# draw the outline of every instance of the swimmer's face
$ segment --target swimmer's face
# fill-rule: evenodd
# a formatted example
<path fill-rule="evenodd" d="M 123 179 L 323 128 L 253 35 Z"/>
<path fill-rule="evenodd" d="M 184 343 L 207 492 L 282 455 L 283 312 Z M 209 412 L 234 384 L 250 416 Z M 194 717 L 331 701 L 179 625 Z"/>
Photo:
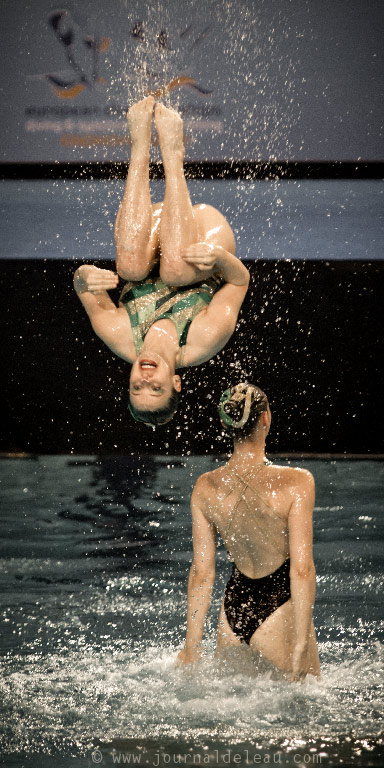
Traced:
<path fill-rule="evenodd" d="M 180 393 L 181 387 L 181 377 L 173 373 L 166 362 L 158 355 L 151 352 L 149 356 L 140 355 L 134 363 L 132 367 L 130 378 L 130 400 L 132 405 L 139 410 L 155 410 L 166 407 L 174 389 Z"/>

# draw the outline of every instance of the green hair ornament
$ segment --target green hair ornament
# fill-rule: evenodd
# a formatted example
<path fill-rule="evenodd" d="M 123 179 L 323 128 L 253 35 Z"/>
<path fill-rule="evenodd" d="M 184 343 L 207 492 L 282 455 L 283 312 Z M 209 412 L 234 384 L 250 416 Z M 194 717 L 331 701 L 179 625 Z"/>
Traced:
<path fill-rule="evenodd" d="M 248 420 L 250 413 L 252 401 L 252 395 L 256 393 L 255 387 L 246 383 L 241 383 L 230 389 L 224 391 L 220 399 L 218 409 L 220 417 L 225 425 L 238 429 L 244 426 Z M 225 412 L 225 407 L 230 401 L 238 403 L 244 401 L 244 408 L 242 417 L 239 421 L 235 421 Z"/>
<path fill-rule="evenodd" d="M 231 391 L 229 388 L 223 392 L 220 399 L 218 409 L 219 415 L 221 419 L 226 426 L 233 426 L 233 420 L 225 411 L 225 405 L 230 401 L 231 397 Z"/>

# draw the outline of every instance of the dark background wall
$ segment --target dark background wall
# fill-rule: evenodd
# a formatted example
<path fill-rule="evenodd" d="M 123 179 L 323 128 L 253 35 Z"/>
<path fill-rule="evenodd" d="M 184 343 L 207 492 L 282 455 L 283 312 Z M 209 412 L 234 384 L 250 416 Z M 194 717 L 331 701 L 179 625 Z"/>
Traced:
<path fill-rule="evenodd" d="M 383 453 L 381 352 L 382 306 L 384 262 L 298 262 L 264 261 L 248 263 L 253 281 L 241 314 L 237 332 L 225 349 L 208 364 L 183 372 L 183 393 L 179 412 L 169 426 L 154 431 L 132 422 L 126 409 L 130 365 L 114 357 L 94 334 L 72 287 L 72 274 L 77 265 L 64 261 L 26 261 L 2 261 L 2 303 L 5 335 L 2 360 L 4 414 L 0 450 L 45 453 L 109 453 L 153 452 L 166 454 L 224 452 L 230 447 L 227 438 L 221 437 L 215 408 L 223 388 L 245 376 L 265 389 L 271 399 L 273 426 L 268 445 L 270 452 Z"/>

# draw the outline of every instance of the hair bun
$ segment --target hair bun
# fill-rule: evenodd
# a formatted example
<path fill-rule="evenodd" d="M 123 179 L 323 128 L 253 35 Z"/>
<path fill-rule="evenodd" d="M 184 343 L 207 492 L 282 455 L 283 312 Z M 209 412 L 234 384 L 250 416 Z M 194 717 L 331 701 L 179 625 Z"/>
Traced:
<path fill-rule="evenodd" d="M 261 413 L 267 410 L 268 401 L 264 392 L 258 387 L 246 382 L 242 382 L 227 390 L 222 394 L 218 408 L 220 417 L 226 426 L 236 429 L 241 429 L 248 421 L 251 414 L 256 417 L 256 421 Z"/>

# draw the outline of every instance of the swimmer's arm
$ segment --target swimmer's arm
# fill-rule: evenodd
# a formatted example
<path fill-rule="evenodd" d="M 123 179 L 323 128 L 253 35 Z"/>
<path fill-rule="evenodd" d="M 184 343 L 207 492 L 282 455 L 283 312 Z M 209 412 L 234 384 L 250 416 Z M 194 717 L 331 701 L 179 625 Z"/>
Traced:
<path fill-rule="evenodd" d="M 230 334 L 234 331 L 240 309 L 248 289 L 249 281 L 249 273 L 242 263 L 234 257 L 237 262 L 237 266 L 241 267 L 238 274 L 239 283 L 227 281 L 214 295 L 210 303 L 207 308 L 205 316 L 209 324 L 213 327 L 225 328 Z"/>
<path fill-rule="evenodd" d="M 118 281 L 118 276 L 113 272 L 109 270 L 101 269 L 92 265 L 82 265 L 76 270 L 73 280 L 75 290 L 86 311 L 90 318 L 94 315 L 103 310 L 116 309 L 115 305 L 109 296 L 107 291 L 117 287 Z"/>
<path fill-rule="evenodd" d="M 288 518 L 290 557 L 290 585 L 293 610 L 295 639 L 292 657 L 292 675 L 291 680 L 303 679 L 309 671 L 308 653 L 314 603 L 315 599 L 315 569 L 312 550 L 312 519 L 315 496 L 315 489 L 314 480 L 311 474 L 305 470 L 301 470 L 294 488 L 294 496 Z"/>
<path fill-rule="evenodd" d="M 121 313 L 109 296 L 107 291 L 116 287 L 118 282 L 118 276 L 111 271 L 97 268 L 91 265 L 83 265 L 74 273 L 74 288 L 89 317 L 92 327 L 96 334 L 116 355 L 129 362 L 135 360 L 135 353 L 130 322 L 126 313 Z"/>
<path fill-rule="evenodd" d="M 231 337 L 236 327 L 239 312 L 246 293 L 248 283 L 248 279 L 246 285 L 237 286 L 227 283 L 215 294 L 207 308 L 201 311 L 193 321 L 188 337 L 184 359 L 184 365 L 198 365 L 210 359 L 224 347 Z M 246 270 L 248 278 L 250 273 Z"/>
<path fill-rule="evenodd" d="M 226 283 L 215 293 L 204 314 L 204 321 L 207 326 L 219 332 L 219 335 L 226 336 L 225 343 L 234 331 L 241 306 L 247 292 L 250 277 L 247 269 L 237 257 L 221 248 L 216 247 L 214 252 L 219 251 L 216 259 L 215 270 L 220 272 Z"/>
<path fill-rule="evenodd" d="M 202 642 L 205 620 L 210 605 L 215 575 L 216 529 L 204 514 L 201 508 L 201 499 L 198 481 L 193 492 L 191 503 L 192 513 L 193 559 L 190 571 L 188 583 L 187 628 L 185 646 L 178 656 L 177 660 L 179 664 L 193 663 L 201 657 L 202 651 Z"/>
<path fill-rule="evenodd" d="M 185 251 L 182 258 L 191 265 L 205 274 L 208 270 L 211 274 L 219 273 L 225 282 L 238 288 L 243 290 L 244 296 L 248 287 L 249 281 L 249 272 L 242 262 L 230 251 L 219 245 L 215 245 L 207 242 L 190 245 Z"/>

